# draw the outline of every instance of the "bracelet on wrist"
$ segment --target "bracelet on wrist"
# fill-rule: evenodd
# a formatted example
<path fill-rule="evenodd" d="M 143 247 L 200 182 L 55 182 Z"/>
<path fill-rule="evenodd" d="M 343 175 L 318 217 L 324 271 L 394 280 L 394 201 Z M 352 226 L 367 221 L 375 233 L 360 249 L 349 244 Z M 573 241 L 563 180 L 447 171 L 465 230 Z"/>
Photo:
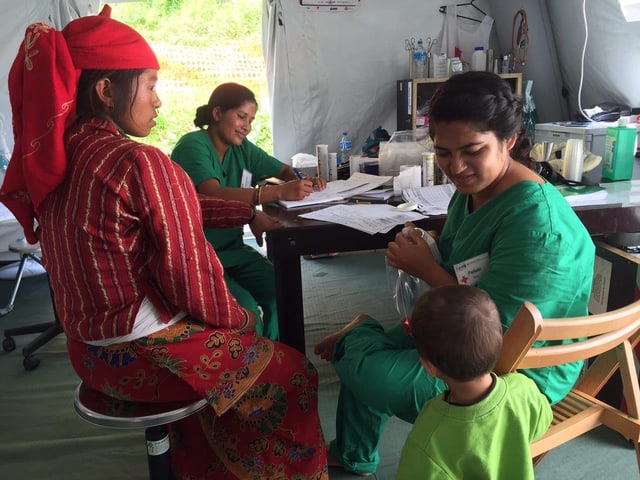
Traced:
<path fill-rule="evenodd" d="M 257 200 L 256 204 L 259 205 L 262 203 L 262 197 L 261 199 L 262 191 L 263 186 L 259 186 L 257 192 Z"/>
<path fill-rule="evenodd" d="M 248 326 L 249 322 L 249 316 L 247 310 L 246 311 L 243 307 L 242 311 L 244 315 L 245 319 L 244 323 L 238 328 L 241 330 L 242 330 L 246 328 Z"/>

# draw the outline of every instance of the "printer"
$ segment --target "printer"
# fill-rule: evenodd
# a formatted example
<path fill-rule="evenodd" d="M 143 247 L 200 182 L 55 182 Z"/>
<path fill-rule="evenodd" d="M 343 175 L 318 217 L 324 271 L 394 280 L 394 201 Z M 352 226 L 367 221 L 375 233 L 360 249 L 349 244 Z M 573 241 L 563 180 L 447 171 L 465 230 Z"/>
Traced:
<path fill-rule="evenodd" d="M 538 143 L 543 142 L 552 142 L 556 144 L 564 142 L 569 139 L 582 139 L 584 148 L 596 155 L 604 158 L 606 130 L 608 127 L 617 126 L 617 122 L 592 122 L 570 121 L 558 121 L 560 122 L 540 123 L 536 124 L 534 142 Z M 595 182 L 599 182 L 602 168 L 602 162 L 595 170 L 585 175 Z M 629 128 L 635 126 L 638 131 L 639 140 L 640 142 L 640 124 L 628 124 Z M 636 175 L 637 165 L 634 168 L 634 178 L 638 178 L 640 171 Z"/>

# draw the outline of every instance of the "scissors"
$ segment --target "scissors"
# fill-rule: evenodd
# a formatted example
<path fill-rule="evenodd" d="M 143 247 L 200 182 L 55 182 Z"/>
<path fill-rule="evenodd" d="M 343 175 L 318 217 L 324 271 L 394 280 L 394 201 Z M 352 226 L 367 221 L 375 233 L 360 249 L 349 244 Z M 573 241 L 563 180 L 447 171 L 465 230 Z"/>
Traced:
<path fill-rule="evenodd" d="M 425 42 L 427 49 L 427 53 L 430 53 L 432 49 L 437 43 L 437 39 L 432 39 L 432 37 L 427 37 L 426 41 Z"/>
<path fill-rule="evenodd" d="M 416 41 L 414 37 L 409 38 L 411 39 L 405 39 L 405 48 L 406 50 L 411 52 L 415 51 Z"/>

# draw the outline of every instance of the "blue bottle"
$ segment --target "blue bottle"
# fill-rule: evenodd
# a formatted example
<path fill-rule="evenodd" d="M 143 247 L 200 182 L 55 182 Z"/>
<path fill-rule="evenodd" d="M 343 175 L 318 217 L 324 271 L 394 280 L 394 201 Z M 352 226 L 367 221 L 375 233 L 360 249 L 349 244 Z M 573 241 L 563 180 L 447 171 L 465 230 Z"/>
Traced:
<path fill-rule="evenodd" d="M 338 159 L 338 164 L 345 164 L 349 162 L 350 154 L 352 147 L 352 143 L 350 138 L 347 132 L 343 132 L 341 138 L 339 142 L 339 147 L 340 155 Z"/>

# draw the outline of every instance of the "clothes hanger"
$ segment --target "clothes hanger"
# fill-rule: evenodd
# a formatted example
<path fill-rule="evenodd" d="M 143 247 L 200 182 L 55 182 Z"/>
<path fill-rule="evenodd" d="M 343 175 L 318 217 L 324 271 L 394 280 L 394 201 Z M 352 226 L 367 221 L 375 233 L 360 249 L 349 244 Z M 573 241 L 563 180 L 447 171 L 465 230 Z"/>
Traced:
<path fill-rule="evenodd" d="M 488 15 L 482 10 L 482 9 L 475 5 L 475 0 L 470 0 L 469 2 L 456 4 L 456 7 L 471 6 L 484 16 Z M 457 17 L 462 18 L 476 22 L 481 23 L 483 19 L 478 19 L 458 14 Z M 439 11 L 441 13 L 446 14 L 447 6 L 440 6 Z"/>

